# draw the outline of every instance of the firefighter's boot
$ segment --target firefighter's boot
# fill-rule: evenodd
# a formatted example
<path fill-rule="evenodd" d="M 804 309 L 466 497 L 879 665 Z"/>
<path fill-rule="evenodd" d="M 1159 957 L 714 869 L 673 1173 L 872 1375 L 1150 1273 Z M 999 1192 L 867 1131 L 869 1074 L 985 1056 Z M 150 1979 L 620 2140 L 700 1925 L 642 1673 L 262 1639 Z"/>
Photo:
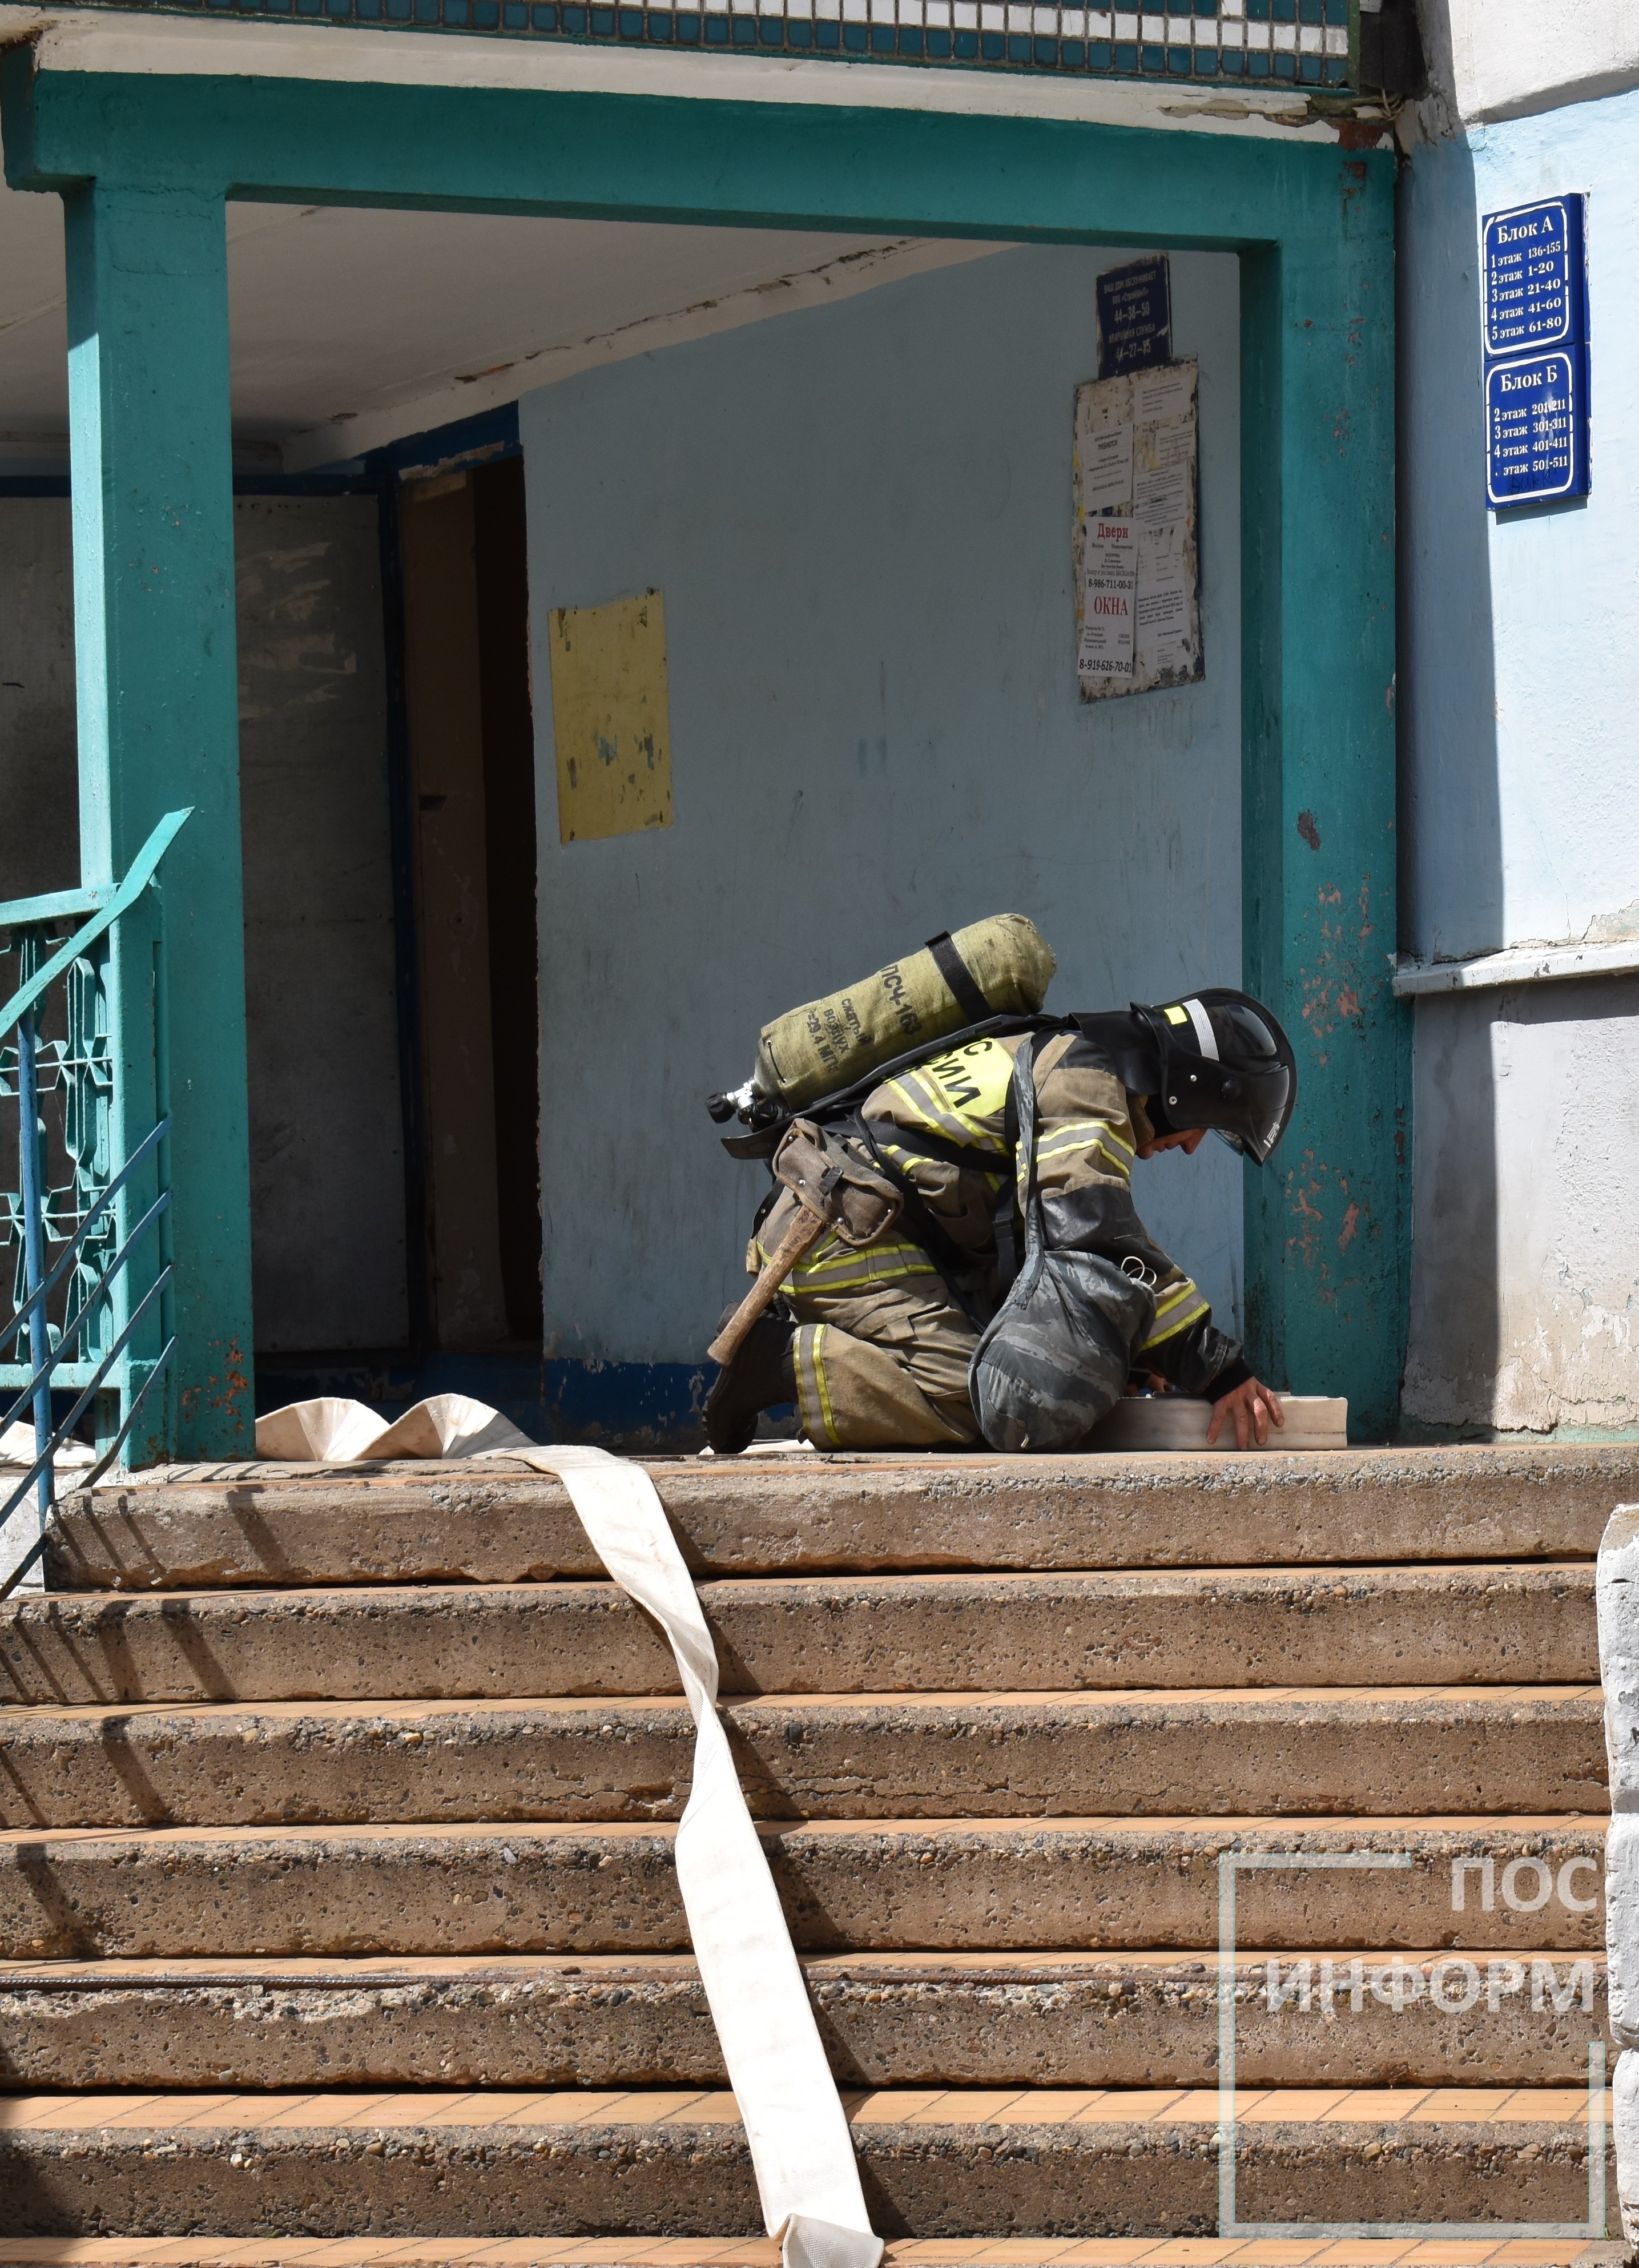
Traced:
<path fill-rule="evenodd" d="M 790 1321 L 766 1313 L 756 1321 L 732 1361 L 721 1370 L 705 1401 L 707 1442 L 717 1454 L 736 1454 L 746 1449 L 755 1437 L 758 1415 L 767 1408 L 795 1402 L 796 1389 L 793 1349 L 794 1332 Z M 730 1308 L 723 1318 L 725 1324 L 735 1311 Z"/>

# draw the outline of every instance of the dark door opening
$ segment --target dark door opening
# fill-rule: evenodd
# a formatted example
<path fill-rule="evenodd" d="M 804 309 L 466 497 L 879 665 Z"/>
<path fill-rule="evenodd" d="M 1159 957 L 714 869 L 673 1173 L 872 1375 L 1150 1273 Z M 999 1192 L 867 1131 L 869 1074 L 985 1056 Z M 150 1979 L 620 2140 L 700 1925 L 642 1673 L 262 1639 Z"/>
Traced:
<path fill-rule="evenodd" d="M 514 1351 L 539 1348 L 542 1332 L 535 836 L 523 462 L 514 456 L 403 486 L 399 495 L 407 719 L 415 842 L 425 1233 L 426 1329 L 431 1350 Z"/>
<path fill-rule="evenodd" d="M 535 757 L 531 695 L 524 465 L 520 456 L 481 468 L 473 475 L 485 817 L 491 1020 L 495 1095 L 497 1189 L 501 1278 L 510 1339 L 540 1345 L 543 1335 L 541 1188 L 539 1143 L 539 993 Z"/>

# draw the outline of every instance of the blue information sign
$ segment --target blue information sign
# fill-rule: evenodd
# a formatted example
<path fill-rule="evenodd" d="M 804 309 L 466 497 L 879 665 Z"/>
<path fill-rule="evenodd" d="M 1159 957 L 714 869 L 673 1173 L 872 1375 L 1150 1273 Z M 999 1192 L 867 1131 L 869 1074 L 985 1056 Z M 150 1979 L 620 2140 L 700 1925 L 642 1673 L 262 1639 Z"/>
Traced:
<path fill-rule="evenodd" d="M 1587 494 L 1591 485 L 1589 426 L 1590 367 L 1584 196 L 1569 194 L 1484 217 L 1482 239 L 1482 286 L 1486 398 L 1488 501 L 1492 509 Z"/>
<path fill-rule="evenodd" d="M 1485 352 L 1489 358 L 1514 356 L 1547 347 L 1585 344 L 1588 337 L 1584 196 L 1572 194 L 1487 217 L 1484 224 L 1483 261 Z"/>
<path fill-rule="evenodd" d="M 1576 347 L 1492 364 L 1487 371 L 1488 497 L 1492 508 L 1587 493 L 1587 350 Z"/>
<path fill-rule="evenodd" d="M 1099 342 L 1098 376 L 1102 379 L 1170 363 L 1172 359 L 1169 261 L 1163 253 L 1098 275 L 1096 284 Z"/>

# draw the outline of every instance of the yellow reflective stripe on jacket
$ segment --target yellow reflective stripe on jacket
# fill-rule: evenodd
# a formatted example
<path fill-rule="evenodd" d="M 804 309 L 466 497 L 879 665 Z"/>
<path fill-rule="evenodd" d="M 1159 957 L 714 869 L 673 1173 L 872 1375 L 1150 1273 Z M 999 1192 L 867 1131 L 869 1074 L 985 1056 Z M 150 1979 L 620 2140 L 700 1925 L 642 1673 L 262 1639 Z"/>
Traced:
<path fill-rule="evenodd" d="M 1013 1054 L 991 1039 L 974 1041 L 949 1054 L 937 1056 L 884 1084 L 883 1093 L 892 1098 L 895 1108 L 886 1115 L 912 1131 L 918 1126 L 957 1145 L 1002 1153 L 1006 1105 L 1014 1070 Z"/>
<path fill-rule="evenodd" d="M 918 1277 L 933 1277 L 937 1271 L 922 1248 L 904 1243 L 853 1251 L 845 1248 L 823 1261 L 799 1265 L 788 1280 L 794 1293 L 836 1294 L 888 1285 Z"/>
<path fill-rule="evenodd" d="M 1210 1312 L 1209 1305 L 1192 1281 L 1187 1278 L 1166 1287 L 1158 1299 L 1154 1327 L 1139 1351 L 1146 1351 L 1178 1334 Z"/>
<path fill-rule="evenodd" d="M 932 1276 L 937 1271 L 923 1248 L 907 1241 L 880 1241 L 859 1249 L 845 1245 L 830 1233 L 791 1270 L 787 1282 L 791 1291 L 831 1294 L 889 1285 L 915 1277 Z M 756 1248 L 764 1265 L 772 1256 L 760 1239 Z"/>
<path fill-rule="evenodd" d="M 1133 1146 L 1121 1139 L 1105 1121 L 1089 1120 L 1067 1122 L 1054 1126 L 1037 1139 L 1037 1163 L 1084 1152 L 1101 1156 L 1109 1170 L 1125 1179 L 1130 1178 L 1130 1163 L 1135 1153 Z"/>

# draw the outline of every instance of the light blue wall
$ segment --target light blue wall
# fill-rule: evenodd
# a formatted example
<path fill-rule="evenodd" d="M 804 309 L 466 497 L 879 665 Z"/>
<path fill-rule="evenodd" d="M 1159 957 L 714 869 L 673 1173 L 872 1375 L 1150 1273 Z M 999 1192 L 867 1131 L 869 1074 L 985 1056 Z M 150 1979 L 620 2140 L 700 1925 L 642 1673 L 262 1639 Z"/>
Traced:
<path fill-rule="evenodd" d="M 1639 306 L 1633 248 L 1639 243 L 1639 94 L 1628 93 L 1492 126 L 1416 153 L 1406 173 L 1401 216 L 1403 633 L 1401 663 L 1406 789 L 1402 850 L 1408 947 L 1419 954 L 1457 958 L 1515 943 L 1639 934 L 1639 765 L 1632 759 L 1639 703 L 1639 644 L 1633 629 L 1639 540 Z M 1479 215 L 1568 189 L 1589 191 L 1593 492 L 1585 503 L 1494 515 L 1486 511 L 1476 250 Z"/>
<path fill-rule="evenodd" d="M 1239 978 L 1238 278 L 1228 255 L 1174 255 L 1175 350 L 1200 357 L 1205 682 L 1082 708 L 1074 682 L 1069 466 L 1073 388 L 1095 372 L 1094 276 L 1127 254 L 1060 247 L 1014 250 L 580 378 L 523 400 L 540 775 L 543 1199 L 548 1353 L 646 1362 L 696 1359 L 726 1300 L 739 1294 L 745 1235 L 765 1174 L 724 1159 L 701 1098 L 746 1076 L 762 1022 L 904 952 L 936 930 L 1011 909 L 1036 918 L 1060 961 L 1050 1005 L 1091 1008 Z M 654 585 L 665 593 L 676 821 L 668 832 L 559 847 L 544 631 L 549 608 L 597 604 Z M 1153 1229 L 1197 1274 L 1222 1312 L 1237 1304 L 1241 1253 L 1240 1168 L 1214 1144 L 1192 1162 L 1171 1156 L 1138 1168 L 1138 1199 Z"/>
<path fill-rule="evenodd" d="M 1639 937 L 1639 646 L 1633 626 L 1639 579 L 1639 461 L 1631 441 L 1639 400 L 1639 315 L 1632 249 L 1639 240 L 1639 93 L 1549 109 L 1414 152 L 1403 180 L 1401 216 L 1403 944 L 1416 955 L 1461 958 L 1520 943 Z M 1414 1049 L 1413 1290 L 1404 1410 L 1414 1423 L 1473 1432 L 1594 1432 L 1639 1428 L 1639 1385 L 1631 1355 L 1639 1298 L 1639 977 L 1462 993 L 1419 1004 Z M 1569 189 L 1589 192 L 1593 488 L 1586 502 L 1493 515 L 1485 507 L 1477 244 L 1480 215 Z"/>

